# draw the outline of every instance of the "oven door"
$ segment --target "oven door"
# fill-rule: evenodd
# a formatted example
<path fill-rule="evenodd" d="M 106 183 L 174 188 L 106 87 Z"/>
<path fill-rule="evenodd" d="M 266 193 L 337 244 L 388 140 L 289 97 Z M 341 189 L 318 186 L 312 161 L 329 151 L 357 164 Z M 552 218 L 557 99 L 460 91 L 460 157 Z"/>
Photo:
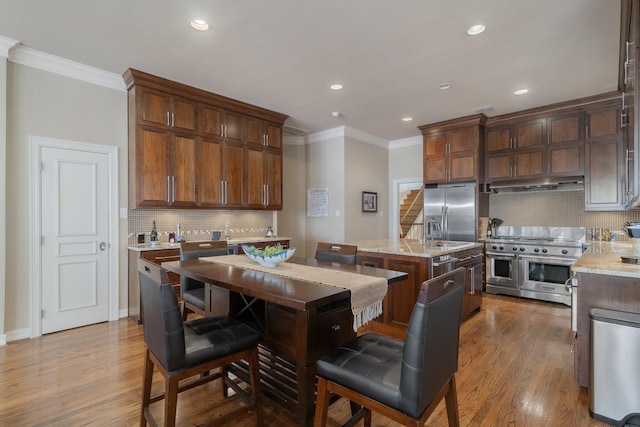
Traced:
<path fill-rule="evenodd" d="M 517 258 L 516 254 L 508 254 L 487 252 L 486 257 L 487 262 L 486 271 L 486 281 L 487 285 L 493 285 L 517 289 L 518 287 L 518 271 Z M 489 290 L 490 286 L 487 286 L 487 290 Z"/>
<path fill-rule="evenodd" d="M 567 289 L 565 284 L 571 277 L 571 266 L 575 263 L 576 259 L 566 258 L 540 257 L 524 255 L 520 255 L 519 261 L 520 273 L 520 288 L 523 293 L 522 296 L 562 303 L 571 306 L 571 293 Z"/>

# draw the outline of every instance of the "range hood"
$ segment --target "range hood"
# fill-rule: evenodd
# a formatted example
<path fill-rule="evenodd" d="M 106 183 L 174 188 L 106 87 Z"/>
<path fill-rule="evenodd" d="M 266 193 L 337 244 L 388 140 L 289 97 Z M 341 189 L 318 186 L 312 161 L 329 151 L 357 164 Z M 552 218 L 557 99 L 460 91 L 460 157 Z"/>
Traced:
<path fill-rule="evenodd" d="M 547 178 L 535 180 L 522 180 L 503 182 L 488 184 L 488 191 L 494 193 L 507 193 L 545 191 L 584 191 L 584 176 L 576 176 L 574 177 L 563 177 Z"/>

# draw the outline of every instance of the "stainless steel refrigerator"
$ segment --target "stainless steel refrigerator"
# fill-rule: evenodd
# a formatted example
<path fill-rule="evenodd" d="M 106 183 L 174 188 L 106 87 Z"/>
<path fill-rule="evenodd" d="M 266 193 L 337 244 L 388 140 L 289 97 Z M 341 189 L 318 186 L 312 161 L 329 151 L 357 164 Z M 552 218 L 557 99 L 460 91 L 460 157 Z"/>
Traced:
<path fill-rule="evenodd" d="M 460 184 L 440 185 L 434 188 L 426 187 L 424 191 L 424 238 L 425 242 L 429 240 L 476 241 L 477 237 L 478 210 L 476 205 L 478 200 L 476 185 L 472 184 Z"/>

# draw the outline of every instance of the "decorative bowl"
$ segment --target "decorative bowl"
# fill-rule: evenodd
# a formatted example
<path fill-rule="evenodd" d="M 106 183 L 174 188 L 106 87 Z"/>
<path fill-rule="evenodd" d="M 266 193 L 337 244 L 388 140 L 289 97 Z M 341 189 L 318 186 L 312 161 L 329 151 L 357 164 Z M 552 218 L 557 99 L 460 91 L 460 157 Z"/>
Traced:
<path fill-rule="evenodd" d="M 287 260 L 293 256 L 295 252 L 295 248 L 289 248 L 275 254 L 266 256 L 261 254 L 261 252 L 254 247 L 249 245 L 242 245 L 243 250 L 246 256 L 261 265 L 267 267 L 272 268 L 277 266 L 278 264 Z"/>

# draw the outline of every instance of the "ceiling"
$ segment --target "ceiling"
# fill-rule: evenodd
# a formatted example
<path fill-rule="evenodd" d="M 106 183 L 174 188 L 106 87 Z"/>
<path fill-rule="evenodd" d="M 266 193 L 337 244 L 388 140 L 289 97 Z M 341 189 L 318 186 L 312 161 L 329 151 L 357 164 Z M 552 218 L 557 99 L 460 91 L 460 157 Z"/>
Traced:
<path fill-rule="evenodd" d="M 399 2 L 379 0 L 225 0 L 0 0 L 0 35 L 19 41 L 25 46 L 121 75 L 130 67 L 289 115 L 286 126 L 316 132 L 344 125 L 389 141 L 421 135 L 416 126 L 473 114 L 476 107 L 493 106 L 484 114 L 492 116 L 616 90 L 619 52 L 620 0 L 406 0 Z M 192 18 L 206 19 L 212 27 L 206 32 L 197 32 L 188 25 Z M 480 22 L 488 29 L 478 37 L 467 36 L 466 29 Z M 514 90 L 528 87 L 529 93 L 515 97 Z M 328 86 L 340 82 L 344 89 L 334 92 Z M 452 85 L 447 91 L 437 88 L 446 82 Z M 414 119 L 408 123 L 401 120 L 406 115 Z"/>

